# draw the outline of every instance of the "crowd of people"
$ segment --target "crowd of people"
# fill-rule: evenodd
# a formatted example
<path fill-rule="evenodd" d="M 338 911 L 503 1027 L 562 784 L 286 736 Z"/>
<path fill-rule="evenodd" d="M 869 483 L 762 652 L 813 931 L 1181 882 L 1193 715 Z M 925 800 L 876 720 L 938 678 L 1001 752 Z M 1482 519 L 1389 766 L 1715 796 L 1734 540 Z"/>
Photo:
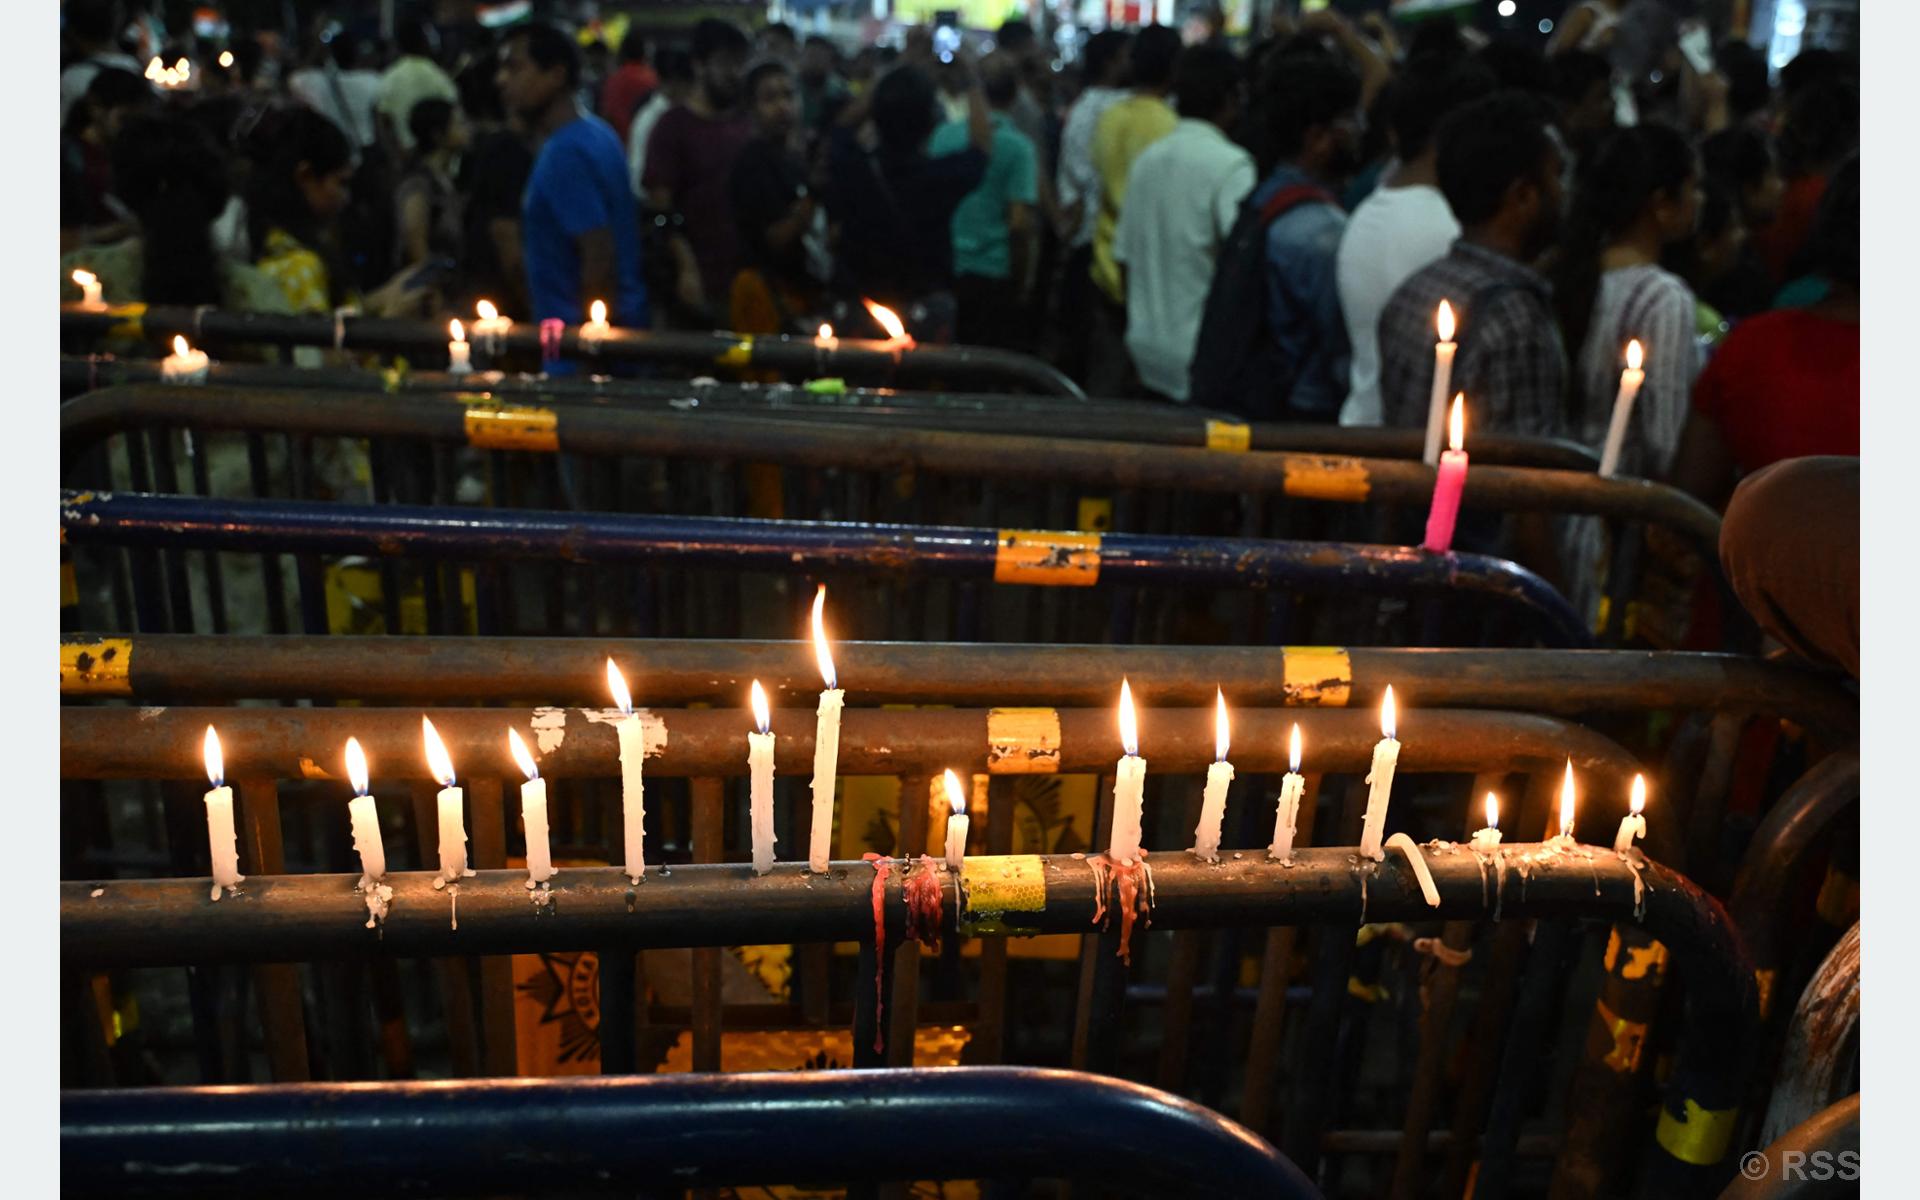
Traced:
<path fill-rule="evenodd" d="M 1826 50 L 1805 52 L 1773 77 L 1760 52 L 1732 40 L 1709 56 L 1653 47 L 1659 70 L 1629 74 L 1609 58 L 1619 4 L 1580 0 L 1551 40 L 1490 42 L 1444 18 L 1401 29 L 1320 9 L 1236 51 L 1209 25 L 1098 32 L 1064 64 L 1026 22 L 1010 21 L 980 47 L 913 27 L 899 47 L 846 50 L 828 38 L 702 19 L 679 41 L 631 33 L 614 49 L 545 23 L 445 31 L 403 20 L 389 46 L 321 25 L 297 61 L 276 61 L 255 42 L 181 47 L 192 74 L 156 84 L 128 53 L 116 0 L 66 0 L 61 267 L 94 271 L 108 299 L 290 312 L 465 316 L 483 296 L 515 319 L 580 321 L 597 298 L 617 325 L 807 333 L 832 316 L 860 334 L 860 297 L 896 308 L 917 338 L 1002 346 L 1047 356 L 1099 395 L 1156 397 L 1272 420 L 1425 426 L 1440 301 L 1459 316 L 1453 379 L 1475 430 L 1601 442 L 1629 339 L 1642 343 L 1646 372 L 1620 469 L 1674 482 L 1721 506 L 1740 477 L 1788 456 L 1858 453 L 1859 103 L 1855 64 Z"/>

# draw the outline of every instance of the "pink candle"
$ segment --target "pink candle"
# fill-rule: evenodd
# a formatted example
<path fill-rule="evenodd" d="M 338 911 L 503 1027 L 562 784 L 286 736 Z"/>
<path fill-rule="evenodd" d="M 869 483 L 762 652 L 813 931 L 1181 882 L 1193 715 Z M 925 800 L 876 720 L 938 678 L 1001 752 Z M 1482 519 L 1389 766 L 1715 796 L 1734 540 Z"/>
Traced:
<path fill-rule="evenodd" d="M 1441 455 L 1437 470 L 1436 483 L 1426 530 L 1424 549 L 1437 553 L 1450 551 L 1470 459 L 1463 449 L 1463 397 L 1456 394 L 1449 423 L 1450 449 Z"/>

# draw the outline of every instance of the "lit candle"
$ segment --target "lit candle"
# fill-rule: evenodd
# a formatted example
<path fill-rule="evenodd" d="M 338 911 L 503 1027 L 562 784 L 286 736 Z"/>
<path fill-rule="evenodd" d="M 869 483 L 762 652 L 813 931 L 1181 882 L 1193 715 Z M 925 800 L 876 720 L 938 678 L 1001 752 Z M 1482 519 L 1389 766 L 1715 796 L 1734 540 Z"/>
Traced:
<path fill-rule="evenodd" d="M 1598 470 L 1600 476 L 1611 476 L 1616 473 L 1636 397 L 1644 381 L 1645 375 L 1642 369 L 1643 353 L 1641 342 L 1631 339 L 1626 348 L 1626 366 L 1622 373 Z"/>
<path fill-rule="evenodd" d="M 230 69 L 234 66 L 235 60 L 234 54 L 229 50 L 224 50 L 220 52 L 217 60 L 220 66 L 224 69 Z"/>
<path fill-rule="evenodd" d="M 1471 848 L 1477 852 L 1491 854 L 1500 846 L 1502 835 L 1498 828 L 1498 798 L 1493 792 L 1488 792 L 1485 797 L 1485 815 L 1486 825 L 1471 835 Z"/>
<path fill-rule="evenodd" d="M 432 776 L 443 785 L 437 796 L 439 873 L 434 886 L 439 888 L 475 873 L 467 867 L 467 842 L 463 817 L 464 790 L 455 786 L 455 773 L 449 756 L 430 720 L 423 716 L 423 735 L 426 755 Z"/>
<path fill-rule="evenodd" d="M 903 323 L 899 317 L 892 309 L 868 299 L 863 299 L 863 304 L 874 319 L 888 336 L 885 346 L 896 350 L 913 348 L 916 342 L 907 332 Z"/>
<path fill-rule="evenodd" d="M 1630 814 L 1623 818 L 1619 827 L 1614 845 L 1615 852 L 1624 857 L 1631 848 L 1634 840 L 1645 836 L 1646 822 L 1643 813 L 1646 800 L 1646 784 L 1643 776 L 1637 773 L 1632 782 L 1630 808 Z"/>
<path fill-rule="evenodd" d="M 1449 422 L 1449 450 L 1441 455 L 1426 531 L 1424 549 L 1436 553 L 1445 553 L 1450 550 L 1467 474 L 1468 456 L 1463 448 L 1464 420 L 1462 395 L 1455 396 Z"/>
<path fill-rule="evenodd" d="M 472 334 L 489 356 L 497 355 L 500 350 L 500 339 L 507 334 L 513 323 L 511 319 L 501 316 L 493 303 L 486 299 L 478 299 L 475 304 L 476 318 L 472 323 Z"/>
<path fill-rule="evenodd" d="M 1392 689 L 1388 685 L 1381 712 L 1382 740 L 1376 744 L 1367 781 L 1370 787 L 1364 818 L 1360 849 L 1361 856 L 1379 861 L 1384 859 L 1382 837 L 1400 745 L 1396 738 L 1396 712 Z"/>
<path fill-rule="evenodd" d="M 774 861 L 775 832 L 774 828 L 773 789 L 775 736 L 770 730 L 770 715 L 767 696 L 756 678 L 751 685 L 750 700 L 757 731 L 749 732 L 750 806 L 750 825 L 753 867 L 756 873 L 763 875 L 769 872 Z"/>
<path fill-rule="evenodd" d="M 526 863 L 529 875 L 528 884 L 530 888 L 551 878 L 556 872 L 551 863 L 546 782 L 539 775 L 536 762 L 524 742 L 513 728 L 508 728 L 508 737 L 511 755 L 527 777 L 520 790 L 526 849 Z"/>
<path fill-rule="evenodd" d="M 1138 754 L 1138 738 L 1135 712 L 1128 682 L 1123 677 L 1118 716 L 1120 738 L 1124 753 L 1116 767 L 1114 789 L 1114 811 L 1108 856 L 1117 862 L 1132 863 L 1140 858 L 1143 794 L 1146 763 Z"/>
<path fill-rule="evenodd" d="M 947 769 L 944 773 L 945 788 L 951 811 L 947 824 L 945 846 L 945 861 L 949 870 L 956 874 L 961 872 L 971 820 L 965 813 L 965 795 L 960 781 L 952 769 Z"/>
<path fill-rule="evenodd" d="M 837 349 L 838 341 L 831 324 L 823 322 L 819 325 L 815 341 L 817 347 L 829 351 Z"/>
<path fill-rule="evenodd" d="M 184 337 L 176 335 L 172 341 L 172 353 L 161 361 L 161 382 L 169 384 L 196 384 L 205 382 L 209 372 L 209 356 L 203 351 L 191 348 Z"/>
<path fill-rule="evenodd" d="M 221 747 L 214 729 L 210 724 L 204 740 L 204 759 L 211 787 L 205 795 L 212 879 L 211 899 L 218 902 L 223 890 L 236 887 L 244 878 L 239 871 L 232 788 L 225 786 Z"/>
<path fill-rule="evenodd" d="M 1284 777 L 1278 800 L 1273 840 L 1269 848 L 1269 858 L 1283 862 L 1290 861 L 1297 828 L 1298 813 L 1304 789 L 1304 778 L 1299 772 L 1302 754 L 1301 732 L 1297 722 L 1292 728 L 1290 739 L 1290 769 Z"/>
<path fill-rule="evenodd" d="M 471 348 L 467 342 L 464 327 L 458 317 L 449 321 L 449 332 L 450 340 L 448 345 L 449 361 L 448 373 L 454 375 L 464 375 L 471 372 Z"/>
<path fill-rule="evenodd" d="M 1443 298 L 1436 311 L 1436 327 L 1438 338 L 1435 349 L 1435 366 L 1430 392 L 1430 404 L 1423 458 L 1428 465 L 1438 465 L 1447 398 L 1451 393 L 1451 373 L 1458 344 L 1454 341 L 1455 319 L 1450 304 Z"/>
<path fill-rule="evenodd" d="M 644 752 L 644 728 L 638 715 L 633 712 L 630 695 L 623 675 L 610 657 L 607 661 L 608 686 L 615 702 L 623 716 L 615 726 L 618 739 L 622 782 L 624 850 L 627 875 L 632 883 L 638 883 L 644 875 L 645 812 L 643 768 Z"/>
<path fill-rule="evenodd" d="M 1571 762 L 1568 758 L 1560 797 L 1559 814 L 1559 835 L 1554 841 L 1567 845 L 1573 844 L 1574 823 L 1576 796 Z"/>
<path fill-rule="evenodd" d="M 1230 784 L 1234 776 L 1234 769 L 1227 760 L 1229 745 L 1229 724 L 1223 693 L 1216 687 L 1216 760 L 1210 764 L 1203 793 L 1202 805 L 1193 852 L 1194 856 L 1208 862 L 1217 862 L 1226 799 Z"/>
<path fill-rule="evenodd" d="M 94 273 L 83 269 L 74 269 L 71 274 L 72 281 L 82 290 L 81 306 L 85 308 L 97 310 L 106 308 L 102 293 L 102 286 Z"/>
<path fill-rule="evenodd" d="M 349 806 L 353 843 L 362 864 L 362 876 L 359 884 L 363 889 L 384 879 L 386 868 L 383 844 L 375 802 L 369 793 L 369 774 L 367 760 L 357 739 L 349 737 L 345 749 L 346 772 L 355 794 Z"/>
<path fill-rule="evenodd" d="M 607 321 L 607 306 L 603 300 L 594 300 L 590 306 L 590 320 L 581 327 L 578 335 L 580 344 L 586 352 L 595 354 L 599 352 L 601 343 L 611 332 L 611 327 Z"/>
<path fill-rule="evenodd" d="M 814 752 L 809 858 L 809 869 L 815 873 L 827 873 L 829 866 L 840 722 L 845 693 L 838 687 L 835 669 L 824 627 L 825 585 L 818 586 L 811 614 L 811 630 L 817 661 L 825 686 L 819 697 Z"/>

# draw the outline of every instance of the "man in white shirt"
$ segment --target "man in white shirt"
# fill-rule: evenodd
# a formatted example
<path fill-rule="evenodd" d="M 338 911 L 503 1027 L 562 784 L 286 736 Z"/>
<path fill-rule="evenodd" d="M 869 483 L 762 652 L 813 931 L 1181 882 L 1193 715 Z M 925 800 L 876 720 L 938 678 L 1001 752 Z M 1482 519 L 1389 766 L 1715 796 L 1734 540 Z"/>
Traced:
<path fill-rule="evenodd" d="M 346 135 L 357 152 L 373 144 L 376 138 L 374 110 L 380 91 L 380 76 L 376 72 L 354 68 L 359 44 L 352 34 L 340 29 L 324 44 L 318 63 L 292 71 L 287 80 L 289 94 L 329 119 Z"/>
<path fill-rule="evenodd" d="M 1114 240 L 1114 257 L 1124 270 L 1127 306 L 1126 346 L 1143 385 L 1158 396 L 1182 403 L 1187 400 L 1189 369 L 1219 248 L 1233 227 L 1240 204 L 1257 182 L 1253 156 L 1230 140 L 1225 131 L 1236 123 L 1243 106 L 1243 70 L 1237 57 L 1220 46 L 1196 46 L 1182 52 L 1173 81 L 1179 120 L 1173 131 L 1144 150 L 1132 166 Z"/>
<path fill-rule="evenodd" d="M 60 82 L 60 119 L 64 126 L 73 104 L 85 94 L 93 79 L 106 66 L 142 74 L 144 65 L 118 49 L 115 40 L 123 26 L 121 5 L 115 0 L 68 0 L 63 9 L 63 31 L 75 57 L 62 72 Z"/>
<path fill-rule="evenodd" d="M 636 197 L 644 201 L 647 193 L 644 183 L 648 143 L 654 128 L 665 113 L 675 105 L 683 103 L 693 86 L 692 62 L 684 50 L 664 48 L 656 54 L 655 61 L 660 84 L 636 113 L 629 127 L 626 150 L 632 189 Z"/>
<path fill-rule="evenodd" d="M 1350 215 L 1336 258 L 1336 279 L 1350 344 L 1348 395 L 1339 414 L 1340 425 L 1382 425 L 1378 320 L 1393 292 L 1412 274 L 1445 255 L 1462 230 L 1438 188 L 1433 132 L 1446 113 L 1493 90 L 1496 81 L 1484 67 L 1468 60 L 1449 65 L 1431 61 L 1411 63 L 1395 86 L 1390 118 L 1400 164 Z"/>

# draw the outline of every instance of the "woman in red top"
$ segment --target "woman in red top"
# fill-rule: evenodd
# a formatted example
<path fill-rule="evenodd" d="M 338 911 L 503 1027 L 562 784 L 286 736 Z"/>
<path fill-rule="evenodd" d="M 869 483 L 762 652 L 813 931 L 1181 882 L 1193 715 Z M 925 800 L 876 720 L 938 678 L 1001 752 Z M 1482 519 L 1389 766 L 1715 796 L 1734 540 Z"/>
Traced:
<path fill-rule="evenodd" d="M 1819 455 L 1859 456 L 1860 363 L 1859 290 L 1859 165 L 1857 157 L 1834 173 L 1813 230 L 1817 270 L 1831 285 L 1827 298 L 1807 308 L 1777 310 L 1745 320 L 1726 338 L 1695 385 L 1692 412 L 1676 459 L 1674 483 L 1720 510 L 1740 478 L 1783 459 Z"/>

